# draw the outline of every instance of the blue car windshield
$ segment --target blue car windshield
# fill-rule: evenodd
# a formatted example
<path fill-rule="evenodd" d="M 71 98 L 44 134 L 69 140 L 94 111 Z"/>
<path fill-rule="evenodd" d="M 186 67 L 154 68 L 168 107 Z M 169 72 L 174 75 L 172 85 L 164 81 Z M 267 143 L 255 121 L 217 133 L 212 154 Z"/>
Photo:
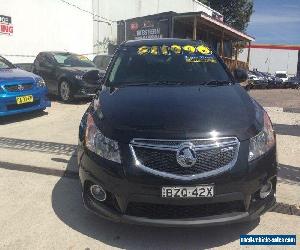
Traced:
<path fill-rule="evenodd" d="M 11 69 L 16 67 L 11 63 L 2 57 L 0 57 L 0 69 Z"/>

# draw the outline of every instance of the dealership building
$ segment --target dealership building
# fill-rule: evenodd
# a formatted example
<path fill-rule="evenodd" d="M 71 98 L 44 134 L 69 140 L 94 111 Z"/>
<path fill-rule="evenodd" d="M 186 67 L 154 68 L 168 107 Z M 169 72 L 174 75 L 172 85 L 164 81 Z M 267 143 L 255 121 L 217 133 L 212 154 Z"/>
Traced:
<path fill-rule="evenodd" d="M 1 6 L 0 14 L 1 18 L 0 35 L 0 54 L 4 56 L 15 63 L 20 62 L 32 62 L 37 54 L 41 51 L 68 51 L 81 54 L 90 54 L 91 58 L 93 53 L 103 53 L 106 49 L 107 41 L 117 41 L 117 21 L 119 20 L 169 11 L 181 13 L 186 12 L 204 12 L 211 16 L 214 14 L 221 15 L 207 6 L 195 0 L 85 0 L 25 0 L 21 1 L 17 0 L 10 0 Z"/>

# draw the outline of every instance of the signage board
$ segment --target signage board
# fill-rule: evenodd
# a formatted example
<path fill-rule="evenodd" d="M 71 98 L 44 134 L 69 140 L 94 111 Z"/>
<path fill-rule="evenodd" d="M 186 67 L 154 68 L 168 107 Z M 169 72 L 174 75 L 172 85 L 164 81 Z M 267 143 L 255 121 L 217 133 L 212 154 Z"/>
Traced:
<path fill-rule="evenodd" d="M 10 16 L 0 15 L 0 34 L 11 35 L 13 34 L 13 30 L 12 19 Z"/>
<path fill-rule="evenodd" d="M 154 39 L 168 37 L 169 33 L 169 19 L 149 18 L 150 19 L 142 18 L 138 18 L 136 19 L 132 19 L 126 23 L 126 40 L 130 40 L 149 39 Z"/>

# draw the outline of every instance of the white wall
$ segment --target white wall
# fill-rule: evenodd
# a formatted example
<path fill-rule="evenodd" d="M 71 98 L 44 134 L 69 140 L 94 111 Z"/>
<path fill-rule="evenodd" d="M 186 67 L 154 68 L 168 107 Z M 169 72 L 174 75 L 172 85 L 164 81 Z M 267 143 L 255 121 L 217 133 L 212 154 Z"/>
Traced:
<path fill-rule="evenodd" d="M 0 35 L 0 54 L 4 55 L 14 54 L 31 55 L 35 56 L 40 51 L 60 50 L 65 50 L 77 53 L 93 53 L 93 19 L 92 15 L 87 14 L 58 0 L 0 0 L 0 15 L 12 16 L 12 23 L 14 27 L 14 32 L 12 36 Z M 92 11 L 92 0 L 67 0 L 70 2 L 90 11 Z M 21 62 L 32 62 L 35 57 L 15 57 L 7 56 L 5 57 L 14 63 Z"/>
<path fill-rule="evenodd" d="M 96 52 L 98 50 L 93 45 L 107 37 L 112 40 L 116 40 L 116 23 L 109 25 L 93 21 L 93 16 L 68 5 L 60 0 L 0 0 L 0 15 L 11 16 L 14 28 L 14 32 L 12 36 L 0 35 L 0 55 L 4 55 L 6 58 L 14 63 L 28 62 L 32 62 L 37 54 L 41 51 L 49 51 L 53 50 L 64 51 L 64 50 L 81 54 Z M 173 11 L 180 13 L 184 12 L 203 11 L 210 15 L 212 14 L 212 10 L 208 7 L 194 0 L 65 0 L 78 6 L 83 9 L 115 21 L 162 12 Z M 31 55 L 31 57 L 6 56 L 8 55 Z"/>
<path fill-rule="evenodd" d="M 273 74 L 277 71 L 284 70 L 282 71 L 287 71 L 289 75 L 295 75 L 297 71 L 298 54 L 298 50 L 287 50 L 273 49 L 255 48 L 251 48 L 250 55 L 250 69 L 257 68 L 259 71 L 266 72 Z M 246 61 L 247 55 L 247 48 L 240 56 L 240 60 Z"/>
<path fill-rule="evenodd" d="M 197 12 L 202 11 L 208 14 L 208 15 L 212 15 L 212 9 L 194 0 L 93 0 L 93 9 L 95 14 L 98 15 L 103 16 L 111 20 L 116 21 L 128 19 L 136 17 L 172 11 L 180 13 L 189 12 Z M 112 40 L 116 40 L 117 33 L 116 28 L 116 23 L 114 23 L 110 26 L 105 23 L 94 22 L 94 45 L 99 41 L 103 41 L 104 38 L 107 37 Z"/>

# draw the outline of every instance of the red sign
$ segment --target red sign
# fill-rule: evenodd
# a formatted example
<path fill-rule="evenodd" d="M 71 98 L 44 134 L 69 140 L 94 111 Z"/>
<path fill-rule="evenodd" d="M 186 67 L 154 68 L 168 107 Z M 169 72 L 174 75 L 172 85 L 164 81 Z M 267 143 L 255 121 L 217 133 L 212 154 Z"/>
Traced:
<path fill-rule="evenodd" d="M 0 34 L 4 34 L 11 35 L 13 34 L 13 27 L 11 19 L 11 17 L 0 15 Z"/>
<path fill-rule="evenodd" d="M 1 23 L 0 24 L 0 32 L 1 34 L 5 34 L 12 35 L 13 33 L 13 26 L 11 24 Z"/>

